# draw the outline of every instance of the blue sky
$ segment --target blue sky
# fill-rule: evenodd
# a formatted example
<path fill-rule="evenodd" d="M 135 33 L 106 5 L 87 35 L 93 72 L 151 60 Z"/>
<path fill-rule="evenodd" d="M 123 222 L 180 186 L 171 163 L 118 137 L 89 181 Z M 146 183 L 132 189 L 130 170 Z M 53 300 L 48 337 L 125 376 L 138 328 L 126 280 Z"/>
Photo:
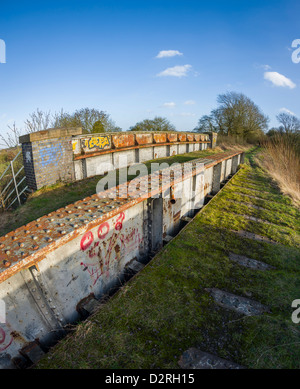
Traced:
<path fill-rule="evenodd" d="M 93 107 L 106 111 L 119 127 L 125 130 L 138 121 L 156 116 L 165 116 L 180 130 L 192 130 L 200 117 L 216 106 L 217 95 L 230 90 L 245 93 L 271 118 L 270 125 L 276 125 L 275 116 L 282 110 L 288 110 L 300 117 L 300 65 L 292 62 L 292 41 L 300 38 L 300 1 L 289 0 L 279 1 L 210 1 L 192 0 L 178 1 L 158 0 L 120 1 L 116 0 L 82 1 L 6 1 L 0 0 L 0 38 L 6 42 L 6 63 L 0 63 L 0 133 L 6 132 L 6 126 L 14 121 L 20 126 L 30 113 L 37 108 L 54 112 L 63 109 L 70 112 L 83 107 Z"/>

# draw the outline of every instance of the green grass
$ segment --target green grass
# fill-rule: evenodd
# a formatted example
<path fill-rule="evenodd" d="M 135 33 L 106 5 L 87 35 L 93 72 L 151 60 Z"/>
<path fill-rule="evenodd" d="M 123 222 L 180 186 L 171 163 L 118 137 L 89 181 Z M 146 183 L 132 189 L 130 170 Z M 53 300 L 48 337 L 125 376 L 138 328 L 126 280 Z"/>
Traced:
<path fill-rule="evenodd" d="M 264 172 L 247 162 L 232 180 L 182 232 L 175 238 L 135 277 L 125 285 L 94 315 L 78 325 L 73 332 L 52 349 L 38 364 L 36 368 L 177 368 L 180 355 L 190 347 L 197 347 L 250 368 L 300 368 L 300 335 L 299 326 L 291 322 L 292 300 L 300 298 L 300 256 L 298 247 L 299 219 L 299 210 L 293 207 L 289 199 L 282 196 Z M 216 305 L 205 289 L 213 287 L 256 300 L 268 306 L 272 312 L 259 316 L 245 317 Z M 274 202 L 270 202 L 265 198 L 258 203 L 269 211 L 262 212 L 236 205 L 234 209 L 228 209 L 228 199 L 235 200 L 234 184 L 247 184 L 248 177 L 261 190 L 267 191 Z M 276 269 L 262 272 L 243 267 L 229 260 L 228 252 L 244 255 L 271 265 Z M 230 229 L 252 231 L 270 237 L 279 244 L 270 244 L 242 238 L 231 232 Z M 271 227 L 261 226 L 262 223 L 245 222 L 243 218 L 235 215 L 235 212 L 254 215 L 275 224 Z M 243 196 L 243 200 L 256 205 L 256 200 Z M 251 163 L 252 152 L 248 157 Z"/>
<path fill-rule="evenodd" d="M 23 205 L 11 212 L 6 212 L 0 216 L 1 220 L 0 227 L 0 236 L 1 236 L 44 215 L 96 193 L 96 186 L 98 182 L 103 176 L 96 176 L 72 183 L 66 183 L 58 182 L 57 184 L 43 188 L 33 193 Z M 220 150 L 210 150 L 198 151 L 184 154 L 165 158 L 157 159 L 145 163 L 150 173 L 151 171 L 151 163 L 166 163 L 171 164 L 176 162 L 179 163 L 187 162 L 191 160 L 208 156 L 216 153 L 220 153 Z M 132 175 L 128 175 L 128 180 L 135 178 L 138 174 Z M 119 175 L 117 170 L 117 185 L 119 182 Z"/>

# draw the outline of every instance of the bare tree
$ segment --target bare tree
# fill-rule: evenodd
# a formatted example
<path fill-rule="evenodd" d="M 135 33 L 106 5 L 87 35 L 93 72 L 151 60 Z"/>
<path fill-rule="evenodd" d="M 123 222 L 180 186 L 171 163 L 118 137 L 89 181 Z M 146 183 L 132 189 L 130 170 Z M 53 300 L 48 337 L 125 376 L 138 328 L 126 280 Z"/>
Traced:
<path fill-rule="evenodd" d="M 267 128 L 268 117 L 264 115 L 256 104 L 248 97 L 241 93 L 232 92 L 228 92 L 217 97 L 218 107 L 210 112 L 210 116 L 206 115 L 201 118 L 195 131 L 215 131 L 223 135 L 229 135 L 238 138 L 247 138 L 257 136 L 262 134 L 264 129 Z"/>
<path fill-rule="evenodd" d="M 287 113 L 281 113 L 275 117 L 277 118 L 277 119 L 281 125 L 279 128 L 280 133 L 281 132 L 290 133 L 295 133 L 300 131 L 300 120 L 295 116 L 291 114 Z"/>
<path fill-rule="evenodd" d="M 84 133 L 109 132 L 117 132 L 122 130 L 118 127 L 116 127 L 114 122 L 110 118 L 109 114 L 103 111 L 96 109 L 84 108 L 75 111 L 73 114 L 70 114 L 62 111 L 53 115 L 53 127 L 82 127 Z"/>
<path fill-rule="evenodd" d="M 96 109 L 84 108 L 77 110 L 72 114 L 67 113 L 62 110 L 53 114 L 49 111 L 43 111 L 37 108 L 35 112 L 31 113 L 24 123 L 24 128 L 22 129 L 18 128 L 15 123 L 11 126 L 8 126 L 8 132 L 5 134 L 0 134 L 0 144 L 6 148 L 15 147 L 19 145 L 19 137 L 25 133 L 31 133 L 48 129 L 48 128 L 69 127 L 82 127 L 84 133 L 109 132 L 118 132 L 123 130 L 121 128 L 117 127 L 106 112 Z"/>
<path fill-rule="evenodd" d="M 42 111 L 37 108 L 36 112 L 33 112 L 33 113 L 29 115 L 31 119 L 26 119 L 24 123 L 25 125 L 25 131 L 28 133 L 44 130 L 51 127 L 52 122 L 51 117 L 51 113 Z"/>
<path fill-rule="evenodd" d="M 0 145 L 4 146 L 6 148 L 13 148 L 18 146 L 19 144 L 19 136 L 21 136 L 22 132 L 16 125 L 15 121 L 12 126 L 8 126 L 9 131 L 5 134 L 7 135 L 0 134 Z"/>

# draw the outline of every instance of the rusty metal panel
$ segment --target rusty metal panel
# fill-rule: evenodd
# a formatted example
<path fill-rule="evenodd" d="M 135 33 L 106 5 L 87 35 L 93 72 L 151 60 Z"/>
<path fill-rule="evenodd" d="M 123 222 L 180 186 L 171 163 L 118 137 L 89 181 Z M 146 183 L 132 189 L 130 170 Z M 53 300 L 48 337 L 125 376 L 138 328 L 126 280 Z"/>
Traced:
<path fill-rule="evenodd" d="M 102 135 L 100 136 L 96 136 L 88 137 L 85 139 L 81 139 L 81 147 L 84 153 L 91 153 L 103 150 L 110 149 L 111 149 L 111 136 L 109 135 Z"/>
<path fill-rule="evenodd" d="M 194 134 L 187 134 L 187 141 L 191 142 L 194 141 Z"/>
<path fill-rule="evenodd" d="M 194 137 L 195 141 L 199 142 L 201 139 L 201 138 L 200 134 L 195 134 Z"/>
<path fill-rule="evenodd" d="M 153 135 L 155 143 L 166 143 L 167 141 L 167 134 L 165 133 L 160 133 L 162 134 L 157 133 Z"/>
<path fill-rule="evenodd" d="M 167 136 L 169 142 L 176 142 L 178 137 L 178 134 L 172 133 L 168 133 Z"/>
<path fill-rule="evenodd" d="M 182 142 L 184 141 L 185 143 L 186 139 L 186 134 L 182 133 L 179 133 L 178 136 L 178 140 Z"/>
<path fill-rule="evenodd" d="M 147 134 L 141 133 L 143 134 L 136 134 L 136 141 L 138 145 L 152 144 L 153 142 L 153 134 Z"/>
<path fill-rule="evenodd" d="M 123 148 L 133 146 L 135 145 L 135 134 L 131 134 L 128 133 L 124 134 L 112 135 L 112 141 L 115 148 Z"/>

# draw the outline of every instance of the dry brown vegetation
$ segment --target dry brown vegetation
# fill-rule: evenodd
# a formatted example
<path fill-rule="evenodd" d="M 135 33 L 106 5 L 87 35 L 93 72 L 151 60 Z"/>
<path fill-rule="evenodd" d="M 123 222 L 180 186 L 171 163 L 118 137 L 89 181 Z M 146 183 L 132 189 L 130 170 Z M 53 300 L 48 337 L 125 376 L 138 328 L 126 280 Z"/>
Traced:
<path fill-rule="evenodd" d="M 217 143 L 217 149 L 221 151 L 238 151 L 243 150 L 245 151 L 252 147 L 254 146 L 241 139 L 236 139 L 236 137 L 226 135 L 222 135 L 218 134 Z"/>
<path fill-rule="evenodd" d="M 283 194 L 289 195 L 294 201 L 295 205 L 300 206 L 300 137 L 296 134 L 278 134 L 262 143 L 263 149 L 258 162 L 269 173 L 279 186 Z"/>

